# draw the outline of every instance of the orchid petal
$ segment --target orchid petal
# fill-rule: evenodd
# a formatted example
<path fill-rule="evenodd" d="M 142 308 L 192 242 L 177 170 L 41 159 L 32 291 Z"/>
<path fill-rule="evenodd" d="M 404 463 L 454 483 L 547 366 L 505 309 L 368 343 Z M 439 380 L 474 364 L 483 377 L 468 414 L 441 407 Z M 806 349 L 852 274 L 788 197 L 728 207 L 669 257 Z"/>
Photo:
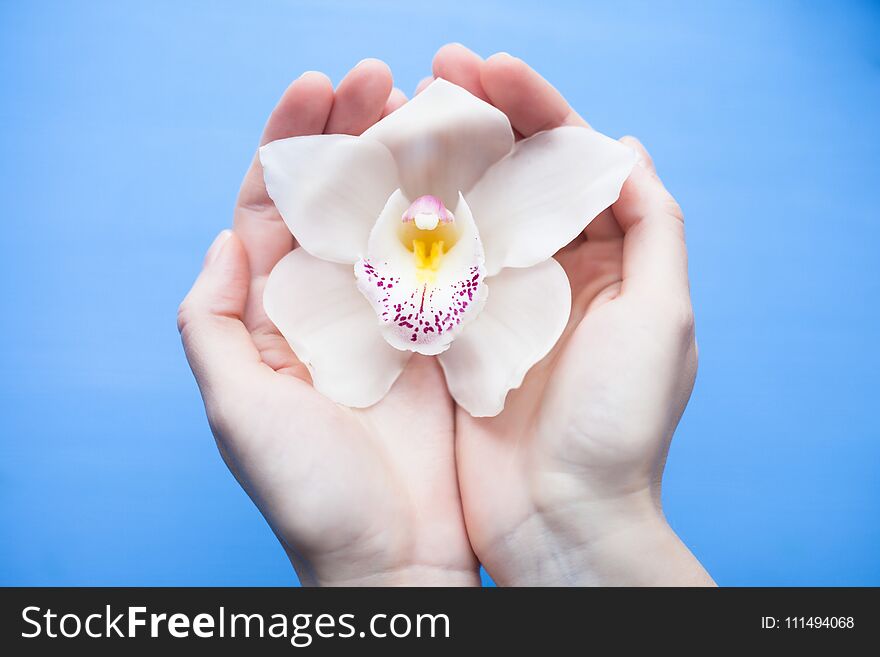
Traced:
<path fill-rule="evenodd" d="M 262 147 L 260 153 L 267 190 L 288 227 L 301 246 L 315 257 L 339 263 L 354 263 L 363 254 L 370 231 L 388 196 L 399 186 L 395 162 L 388 149 L 377 142 L 347 135 L 311 135 L 274 141 Z"/>
<path fill-rule="evenodd" d="M 459 406 L 475 417 L 492 417 L 502 412 L 508 391 L 520 386 L 530 368 L 550 352 L 565 328 L 570 314 L 571 294 L 569 282 L 563 268 L 552 258 L 534 267 L 525 269 L 506 269 L 488 281 L 491 291 L 483 311 L 457 338 L 452 346 L 438 357 L 445 374 L 450 393 Z"/>
<path fill-rule="evenodd" d="M 475 183 L 488 167 L 506 155 L 513 148 L 514 138 L 509 121 L 501 111 L 472 95 L 461 87 L 438 78 L 410 101 L 366 131 L 362 137 L 381 141 L 392 153 L 400 170 L 401 188 L 407 197 L 414 200 L 424 195 L 438 196 L 449 208 L 457 204 L 459 191 L 466 191 Z"/>
<path fill-rule="evenodd" d="M 268 316 L 286 339 L 298 358 L 309 369 L 315 389 L 336 402 L 352 407 L 367 407 L 379 401 L 388 391 L 404 368 L 411 354 L 394 349 L 384 341 L 376 324 L 375 314 L 356 287 L 351 266 L 327 262 L 311 256 L 303 249 L 296 249 L 280 260 L 271 273 L 264 290 L 264 307 Z"/>
<path fill-rule="evenodd" d="M 454 221 L 443 224 L 437 229 L 450 237 L 454 244 L 446 252 L 441 241 L 436 253 L 438 262 L 434 270 L 419 270 L 414 246 L 409 250 L 401 236 L 401 228 L 407 225 L 401 216 L 411 204 L 399 190 L 390 197 L 371 234 L 366 257 L 354 265 L 358 288 L 373 306 L 385 340 L 396 349 L 414 351 L 426 355 L 435 355 L 444 351 L 468 323 L 478 315 L 485 302 L 487 290 L 483 280 L 483 249 L 475 223 L 465 200 L 460 196 L 453 213 Z M 431 232 L 418 230 L 412 227 L 416 235 Z"/>
<path fill-rule="evenodd" d="M 466 195 L 485 245 L 487 275 L 492 276 L 505 267 L 527 267 L 544 261 L 579 235 L 590 221 L 616 200 L 636 158 L 631 149 L 588 128 L 569 126 L 539 133 L 518 143 L 507 157 L 493 165 Z"/>

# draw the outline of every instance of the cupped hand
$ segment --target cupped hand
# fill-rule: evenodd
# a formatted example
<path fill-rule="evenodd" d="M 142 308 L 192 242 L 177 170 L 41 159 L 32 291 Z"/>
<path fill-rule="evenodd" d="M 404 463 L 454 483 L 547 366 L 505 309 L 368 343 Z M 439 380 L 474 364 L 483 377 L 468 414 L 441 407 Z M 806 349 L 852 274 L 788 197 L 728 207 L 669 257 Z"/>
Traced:
<path fill-rule="evenodd" d="M 682 212 L 656 175 L 651 159 L 637 139 L 623 138 L 641 157 L 615 204 L 590 223 L 582 235 L 555 255 L 568 275 L 572 289 L 572 312 L 567 328 L 553 351 L 530 371 L 520 388 L 509 393 L 503 413 L 493 418 L 474 418 L 459 409 L 456 429 L 457 465 L 468 533 L 476 554 L 499 584 L 708 584 L 712 581 L 664 521 L 660 501 L 660 484 L 668 446 L 693 387 L 697 364 Z M 485 60 L 458 44 L 443 47 L 434 59 L 433 73 L 463 87 L 505 112 L 518 135 L 525 136 L 563 125 L 588 126 L 553 87 L 520 60 L 502 53 Z"/>
<path fill-rule="evenodd" d="M 255 156 L 244 180 L 234 212 L 234 230 L 221 233 L 206 255 L 204 269 L 180 308 L 178 322 L 186 353 L 199 385 L 216 442 L 227 465 L 271 525 L 304 584 L 397 584 L 478 585 L 477 563 L 465 531 L 454 463 L 454 408 L 435 360 L 416 356 L 384 400 L 369 409 L 347 409 L 330 401 L 312 389 L 308 372 L 264 313 L 261 294 L 273 266 L 296 245 L 265 189 L 259 158 Z M 377 60 L 366 60 L 354 68 L 335 89 L 322 73 L 306 73 L 288 87 L 268 120 L 261 143 L 288 137 L 325 133 L 359 134 L 407 100 L 400 91 L 392 88 L 391 71 Z"/>

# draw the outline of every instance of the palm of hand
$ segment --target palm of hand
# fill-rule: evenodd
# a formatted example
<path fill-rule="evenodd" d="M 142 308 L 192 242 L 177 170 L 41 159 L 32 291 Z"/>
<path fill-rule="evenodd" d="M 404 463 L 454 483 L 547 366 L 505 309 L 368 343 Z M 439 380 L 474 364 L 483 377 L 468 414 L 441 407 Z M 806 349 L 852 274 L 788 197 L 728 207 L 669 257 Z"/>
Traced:
<path fill-rule="evenodd" d="M 242 399 L 228 403 L 223 417 L 213 423 L 223 457 L 269 521 L 304 581 L 350 583 L 411 576 L 430 582 L 434 573 L 473 578 L 477 565 L 464 528 L 455 470 L 453 406 L 437 363 L 422 357 L 415 357 L 383 401 L 367 409 L 346 409 L 331 402 L 312 389 L 307 372 L 262 309 L 262 291 L 270 269 L 294 244 L 265 190 L 257 159 L 244 181 L 236 210 L 235 227 L 250 260 L 249 294 L 243 319 L 263 364 L 262 375 L 246 383 Z M 392 95 L 390 74 L 385 66 L 369 60 L 354 69 L 334 93 L 325 77 L 310 74 L 292 84 L 269 119 L 263 142 L 305 134 L 362 131 L 403 100 Z M 242 408 L 238 418 L 229 408 Z"/>
<path fill-rule="evenodd" d="M 368 409 L 346 409 L 335 404 L 292 375 L 271 371 L 252 387 L 249 398 L 258 404 L 257 423 L 250 405 L 240 423 L 217 427 L 225 459 L 269 521 L 305 581 L 345 583 L 360 580 L 367 564 L 373 577 L 416 570 L 430 577 L 430 571 L 473 572 L 477 567 L 464 530 L 454 465 L 452 404 L 445 396 L 442 374 L 432 360 L 415 358 L 384 401 Z"/>
<path fill-rule="evenodd" d="M 671 435 L 687 400 L 695 371 L 695 361 L 687 390 L 644 385 L 645 380 L 659 380 L 690 357 L 689 340 L 663 334 L 642 309 L 621 294 L 623 244 L 620 238 L 601 241 L 579 241 L 556 254 L 572 284 L 572 313 L 565 332 L 550 354 L 529 372 L 520 388 L 509 393 L 504 412 L 494 418 L 473 418 L 459 410 L 457 454 L 462 496 L 470 539 L 492 573 L 492 558 L 500 546 L 515 541 L 519 531 L 528 533 L 547 522 L 546 512 L 569 511 L 573 505 L 623 497 L 652 487 L 659 475 Z M 493 463 L 491 478 L 483 469 Z M 656 426 L 669 427 L 658 433 Z"/>

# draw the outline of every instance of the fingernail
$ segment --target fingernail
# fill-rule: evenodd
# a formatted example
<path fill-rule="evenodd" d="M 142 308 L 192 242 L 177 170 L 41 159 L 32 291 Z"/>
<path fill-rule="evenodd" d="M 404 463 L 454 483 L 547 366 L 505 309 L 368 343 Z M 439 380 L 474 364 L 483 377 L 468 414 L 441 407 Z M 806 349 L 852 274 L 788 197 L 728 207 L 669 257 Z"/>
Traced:
<path fill-rule="evenodd" d="M 468 52 L 469 53 L 474 53 L 475 51 L 470 48 L 462 43 L 457 41 L 455 42 L 451 42 L 445 45 L 448 46 L 452 46 L 460 48 Z"/>
<path fill-rule="evenodd" d="M 307 70 L 300 75 L 297 79 L 299 80 L 303 79 L 307 77 L 318 76 L 326 77 L 326 75 L 319 71 L 313 70 Z"/>
<path fill-rule="evenodd" d="M 207 251 L 205 258 L 205 266 L 209 266 L 215 262 L 219 256 L 225 244 L 232 235 L 232 230 L 226 229 L 219 233 Z"/>
<path fill-rule="evenodd" d="M 647 162 L 643 154 L 642 148 L 639 147 L 640 143 L 637 139 L 629 135 L 625 135 L 618 140 L 629 148 L 635 156 L 636 160 L 636 164 L 643 168 L 647 168 Z"/>

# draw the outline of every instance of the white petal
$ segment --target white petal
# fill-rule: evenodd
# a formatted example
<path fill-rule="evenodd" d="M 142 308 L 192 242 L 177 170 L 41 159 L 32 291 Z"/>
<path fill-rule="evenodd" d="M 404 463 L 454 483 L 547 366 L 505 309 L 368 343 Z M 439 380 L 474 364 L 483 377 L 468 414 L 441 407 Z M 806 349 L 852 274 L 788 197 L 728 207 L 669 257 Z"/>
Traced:
<path fill-rule="evenodd" d="M 357 289 L 351 266 L 332 263 L 315 258 L 302 249 L 295 249 L 275 266 L 267 282 L 264 293 L 264 306 L 268 316 L 284 336 L 298 357 L 309 368 L 315 389 L 334 401 L 352 407 L 369 407 L 384 397 L 407 363 L 410 355 L 392 348 L 383 339 L 377 327 L 374 312 Z"/>
<path fill-rule="evenodd" d="M 532 268 L 520 269 L 506 269 L 488 281 L 491 290 L 485 307 L 477 319 L 464 330 L 448 351 L 439 356 L 451 395 L 462 408 L 475 417 L 492 417 L 502 412 L 508 391 L 520 386 L 529 369 L 549 353 L 564 330 L 570 314 L 571 294 L 568 279 L 562 267 L 552 258 Z"/>
<path fill-rule="evenodd" d="M 311 135 L 274 141 L 262 147 L 260 153 L 267 190 L 288 227 L 301 246 L 314 256 L 335 262 L 353 263 L 363 254 L 369 233 L 390 194 L 399 186 L 396 166 L 390 151 L 379 143 L 347 135 Z"/>
<path fill-rule="evenodd" d="M 450 208 L 456 204 L 459 191 L 468 191 L 489 166 L 507 154 L 513 146 L 514 138 L 508 119 L 501 111 L 472 95 L 464 89 L 442 79 L 437 79 L 413 99 L 366 131 L 362 137 L 378 140 L 389 148 L 398 164 L 402 190 L 411 200 L 427 194 L 437 196 Z"/>
<path fill-rule="evenodd" d="M 579 127 L 562 127 L 540 133 L 519 142 L 508 156 L 491 167 L 466 195 L 485 245 L 487 274 L 492 276 L 504 267 L 527 267 L 545 260 L 576 237 L 592 219 L 615 201 L 636 159 L 633 151 L 622 144 L 590 129 Z"/>
<path fill-rule="evenodd" d="M 385 339 L 393 348 L 432 355 L 443 352 L 467 324 L 477 316 L 485 303 L 487 291 L 484 283 L 483 246 L 467 204 L 461 196 L 454 211 L 455 221 L 444 225 L 443 230 L 456 230 L 457 242 L 443 256 L 435 280 L 428 282 L 419 279 L 414 253 L 404 246 L 399 233 L 402 213 L 410 203 L 398 189 L 389 200 L 370 236 L 367 256 L 355 265 L 358 288 L 371 303 Z"/>

